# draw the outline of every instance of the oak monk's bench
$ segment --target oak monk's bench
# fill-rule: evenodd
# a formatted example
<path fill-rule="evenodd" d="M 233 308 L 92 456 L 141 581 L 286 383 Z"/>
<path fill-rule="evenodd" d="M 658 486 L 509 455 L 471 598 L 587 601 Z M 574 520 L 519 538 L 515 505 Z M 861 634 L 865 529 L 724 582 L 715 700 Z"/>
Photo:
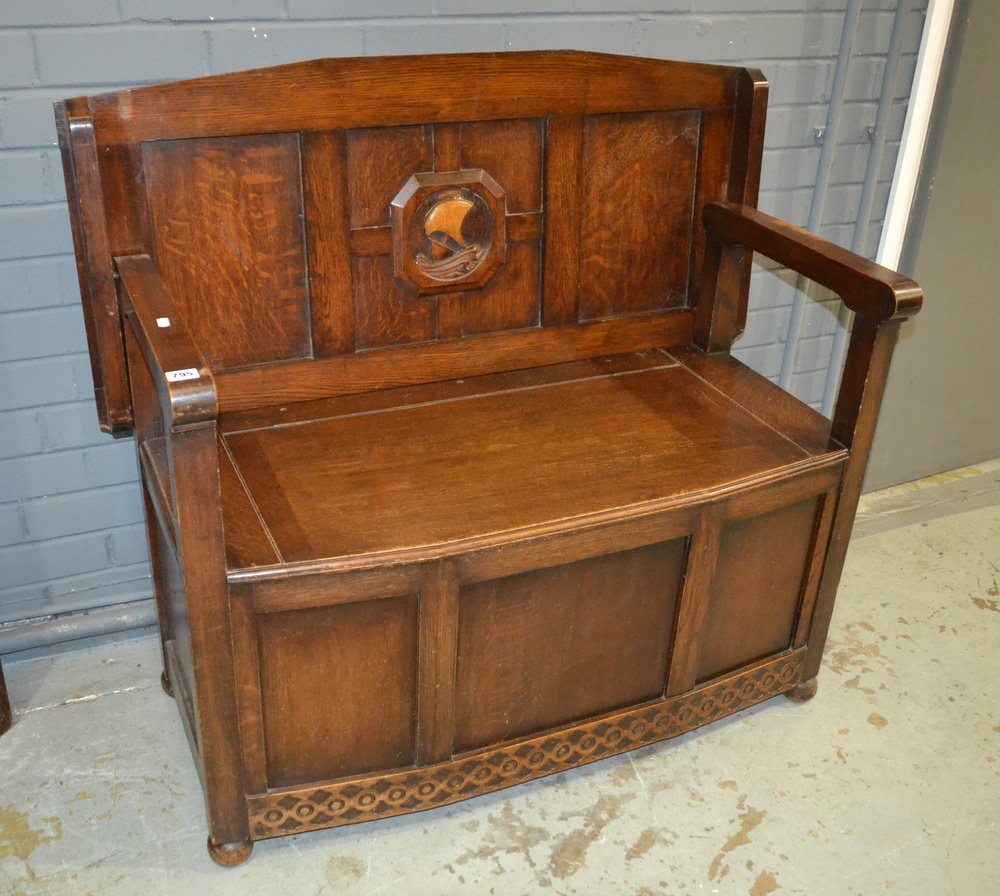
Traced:
<path fill-rule="evenodd" d="M 898 324 L 922 301 L 915 283 L 756 210 L 768 84 L 753 70 L 570 52 L 322 60 L 74 99 L 56 105 L 100 418 L 106 431 L 136 436 L 168 692 L 175 694 L 205 787 L 212 858 L 230 866 L 247 858 L 255 840 L 438 807 L 674 736 L 780 693 L 802 700 L 812 696 Z M 755 251 L 835 291 L 857 316 L 836 409 L 831 422 L 729 356 L 746 320 L 749 273 Z"/>

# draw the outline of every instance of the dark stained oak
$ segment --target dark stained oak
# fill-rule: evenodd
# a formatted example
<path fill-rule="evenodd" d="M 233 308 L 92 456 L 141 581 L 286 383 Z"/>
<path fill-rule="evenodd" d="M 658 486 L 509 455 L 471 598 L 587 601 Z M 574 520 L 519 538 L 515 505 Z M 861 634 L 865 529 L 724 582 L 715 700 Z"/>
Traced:
<path fill-rule="evenodd" d="M 280 135 L 276 136 L 157 142 L 145 145 L 143 155 L 146 193 L 156 245 L 156 260 L 168 293 L 176 298 L 180 312 L 214 369 L 243 367 L 264 362 L 309 357 L 310 351 L 306 257 L 302 231 L 303 203 L 298 138 Z M 266 342 L 257 338 L 259 332 L 269 333 Z M 213 222 L 206 234 L 205 221 Z"/>
<path fill-rule="evenodd" d="M 462 752 L 521 737 L 617 709 L 661 698 L 665 689 L 676 602 L 685 556 L 684 540 L 677 540 L 470 585 L 460 591 L 455 706 L 454 749 Z"/>
<path fill-rule="evenodd" d="M 319 60 L 69 100 L 55 106 L 101 427 L 135 435 L 167 690 L 175 699 L 204 788 L 211 858 L 225 867 L 247 860 L 257 840 L 433 809 L 673 737 L 782 693 L 801 702 L 816 693 L 816 681 L 896 334 L 922 298 L 912 281 L 757 211 L 768 84 L 758 71 L 567 51 Z M 828 420 L 729 356 L 746 320 L 750 263 L 758 252 L 836 291 L 857 315 L 833 420 Z"/>
<path fill-rule="evenodd" d="M 801 682 L 794 688 L 785 692 L 785 696 L 790 700 L 797 703 L 806 703 L 818 694 L 818 681 L 815 677 L 806 681 Z"/>
<path fill-rule="evenodd" d="M 538 242 L 521 241 L 509 247 L 505 264 L 492 281 L 479 290 L 461 294 L 461 335 L 466 335 L 534 328 L 538 327 L 540 311 L 539 294 L 542 260 L 542 250 Z"/>
<path fill-rule="evenodd" d="M 688 294 L 689 254 L 677 248 L 690 244 L 700 133 L 700 116 L 691 112 L 658 112 L 652 113 L 588 116 L 584 126 L 582 160 L 582 189 L 580 216 L 580 280 L 587 287 L 581 290 L 578 315 L 584 321 L 684 306 Z"/>
<path fill-rule="evenodd" d="M 98 417 L 102 430 L 113 434 L 128 433 L 133 425 L 119 308 L 113 282 L 114 271 L 108 231 L 107 212 L 103 204 L 98 152 L 89 102 L 82 98 L 55 105 L 55 116 L 61 151 L 76 258 L 95 389 Z"/>
<path fill-rule="evenodd" d="M 318 608 L 262 614 L 256 624 L 259 654 L 260 682 L 268 787 L 278 787 L 408 766 L 414 762 L 417 691 L 417 598 L 412 594 Z"/>
<path fill-rule="evenodd" d="M 501 121 L 466 122 L 461 126 L 460 145 L 460 168 L 467 169 L 481 168 L 491 172 L 498 182 L 503 184 L 506 192 L 508 215 L 539 212 L 543 209 L 543 182 L 545 139 L 544 119 L 517 118 Z"/>
<path fill-rule="evenodd" d="M 719 549 L 708 590 L 705 616 L 699 629 L 701 642 L 696 669 L 696 682 L 703 683 L 790 648 L 802 595 L 817 511 L 818 497 L 724 525 L 718 535 Z"/>
<path fill-rule="evenodd" d="M 826 452 L 814 458 L 734 405 L 721 403 L 683 368 L 669 367 L 528 389 L 520 389 L 402 408 L 228 434 L 225 440 L 282 556 L 288 561 L 421 549 L 438 544 L 469 542 L 558 520 L 568 521 L 610 513 L 645 512 L 659 505 L 699 501 L 701 493 L 734 491 L 783 466 L 812 466 L 826 462 Z M 434 482 L 434 499 L 428 502 L 426 482 Z M 315 489 L 316 480 L 329 484 L 322 492 Z"/>
<path fill-rule="evenodd" d="M 350 184 L 350 227 L 354 230 L 388 224 L 391 200 L 412 173 L 434 170 L 435 136 L 434 129 L 425 125 L 393 128 L 378 127 L 343 131 L 347 137 L 346 181 Z"/>
<path fill-rule="evenodd" d="M 305 234 L 309 264 L 309 291 L 313 357 L 329 357 L 353 352 L 355 345 L 355 320 L 351 289 L 352 232 L 349 226 L 349 195 L 347 189 L 347 139 L 343 131 L 308 132 L 302 136 L 303 189 L 305 194 Z"/>
<path fill-rule="evenodd" d="M 582 115 L 562 115 L 548 117 L 546 132 L 545 182 L 546 186 L 545 265 L 543 284 L 543 322 L 546 327 L 575 323 L 578 318 L 580 261 L 581 194 L 583 187 L 583 153 L 584 121 Z"/>
<path fill-rule="evenodd" d="M 3 673 L 2 665 L 0 665 L 0 734 L 6 732 L 13 725 L 13 716 L 11 708 L 5 679 Z"/>
<path fill-rule="evenodd" d="M 735 96 L 737 70 L 724 67 L 565 51 L 371 58 L 327 59 L 123 91 L 94 98 L 95 121 L 111 144 L 191 137 L 290 132 L 295 130 L 420 125 L 440 122 L 502 120 L 514 117 L 535 118 L 557 115 L 590 114 L 732 105 Z"/>

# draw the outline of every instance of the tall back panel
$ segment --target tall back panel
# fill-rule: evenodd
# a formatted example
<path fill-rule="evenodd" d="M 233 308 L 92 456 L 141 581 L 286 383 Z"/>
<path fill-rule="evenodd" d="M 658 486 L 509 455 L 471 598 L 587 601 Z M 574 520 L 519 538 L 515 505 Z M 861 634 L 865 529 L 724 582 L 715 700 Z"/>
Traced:
<path fill-rule="evenodd" d="M 530 56 L 515 53 L 369 60 L 326 60 L 138 89 L 68 102 L 57 111 L 68 170 L 80 185 L 70 192 L 91 346 L 103 426 L 127 431 L 131 421 L 112 259 L 121 255 L 150 254 L 213 373 L 219 373 L 222 406 L 263 383 L 294 380 L 296 363 L 329 359 L 333 393 L 491 370 L 489 335 L 523 330 L 523 354 L 512 366 L 533 366 L 617 350 L 688 342 L 694 324 L 704 240 L 699 211 L 710 200 L 755 203 L 767 84 L 747 70 L 564 52 Z M 399 367 L 399 349 L 414 348 L 402 380 L 382 377 L 378 356 Z M 251 108 L 232 100 L 249 81 L 260 101 Z M 318 397 L 277 390 L 274 401 Z"/>

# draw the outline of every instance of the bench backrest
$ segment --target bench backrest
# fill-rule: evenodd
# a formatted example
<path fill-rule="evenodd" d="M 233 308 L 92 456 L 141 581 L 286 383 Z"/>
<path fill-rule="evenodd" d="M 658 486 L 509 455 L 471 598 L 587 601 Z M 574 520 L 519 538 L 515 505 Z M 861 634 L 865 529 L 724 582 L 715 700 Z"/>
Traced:
<path fill-rule="evenodd" d="M 572 52 L 547 52 L 322 60 L 123 91 L 56 104 L 99 404 L 105 429 L 128 430 L 131 420 L 113 258 L 149 254 L 215 375 L 222 410 L 545 364 L 639 348 L 685 344 L 713 311 L 699 305 L 697 285 L 705 247 L 700 215 L 705 203 L 721 199 L 756 204 L 767 85 L 757 73 L 741 69 Z M 739 326 L 738 307 L 727 315 Z"/>

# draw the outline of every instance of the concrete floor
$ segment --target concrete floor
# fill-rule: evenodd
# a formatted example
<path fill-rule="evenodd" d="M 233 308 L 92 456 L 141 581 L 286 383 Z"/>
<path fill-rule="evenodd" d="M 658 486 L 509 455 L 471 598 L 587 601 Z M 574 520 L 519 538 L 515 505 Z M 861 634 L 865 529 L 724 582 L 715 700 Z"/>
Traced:
<path fill-rule="evenodd" d="M 1000 462 L 866 497 L 841 592 L 817 699 L 801 706 L 779 698 L 679 739 L 470 802 L 413 816 L 259 843 L 249 863 L 228 871 L 215 866 L 205 853 L 205 826 L 199 785 L 173 703 L 160 689 L 158 646 L 150 634 L 44 656 L 4 658 L 17 723 L 0 741 L 0 894 L 360 894 L 627 894 L 751 894 L 975 896 L 1000 892 L 1000 585 Z"/>

